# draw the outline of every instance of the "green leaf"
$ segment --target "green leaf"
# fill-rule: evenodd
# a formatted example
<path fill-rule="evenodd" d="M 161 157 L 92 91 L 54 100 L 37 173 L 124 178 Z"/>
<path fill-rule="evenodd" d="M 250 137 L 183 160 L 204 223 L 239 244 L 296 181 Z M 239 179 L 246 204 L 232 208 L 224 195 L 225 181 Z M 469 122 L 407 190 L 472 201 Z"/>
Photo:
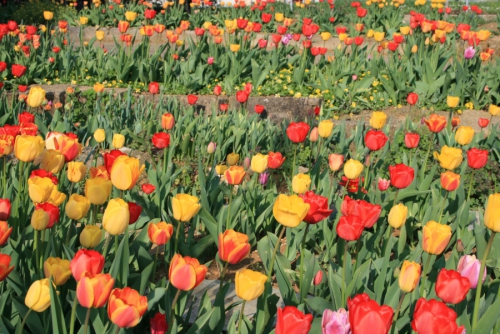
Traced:
<path fill-rule="evenodd" d="M 61 305 L 58 293 L 54 287 L 51 279 L 50 286 L 50 298 L 51 302 L 50 309 L 51 316 L 52 328 L 54 334 L 67 334 L 66 328 L 66 324 L 64 320 L 64 316 Z"/>

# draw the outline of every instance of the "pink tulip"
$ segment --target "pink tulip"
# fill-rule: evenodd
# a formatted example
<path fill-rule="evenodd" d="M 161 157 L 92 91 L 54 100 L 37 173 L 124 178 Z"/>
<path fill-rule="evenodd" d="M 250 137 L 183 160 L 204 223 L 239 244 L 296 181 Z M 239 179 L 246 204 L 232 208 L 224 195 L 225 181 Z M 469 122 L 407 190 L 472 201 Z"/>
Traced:
<path fill-rule="evenodd" d="M 390 185 L 390 180 L 384 179 L 379 177 L 378 182 L 378 188 L 380 191 L 384 191 L 387 190 Z"/>
<path fill-rule="evenodd" d="M 327 309 L 324 311 L 322 319 L 322 334 L 350 334 L 351 332 L 349 320 L 348 313 L 345 309 L 342 308 L 337 311 L 334 311 Z"/>
<path fill-rule="evenodd" d="M 316 287 L 318 285 L 322 282 L 323 276 L 323 272 L 321 269 L 319 270 L 318 271 L 314 277 L 313 282 L 313 283 Z"/>
<path fill-rule="evenodd" d="M 469 279 L 472 288 L 476 288 L 478 283 L 479 276 L 481 263 L 480 264 L 480 260 L 476 259 L 476 255 L 465 255 L 460 258 L 457 270 L 460 274 L 460 275 Z M 487 275 L 486 268 L 485 266 L 483 277 L 483 284 Z"/>

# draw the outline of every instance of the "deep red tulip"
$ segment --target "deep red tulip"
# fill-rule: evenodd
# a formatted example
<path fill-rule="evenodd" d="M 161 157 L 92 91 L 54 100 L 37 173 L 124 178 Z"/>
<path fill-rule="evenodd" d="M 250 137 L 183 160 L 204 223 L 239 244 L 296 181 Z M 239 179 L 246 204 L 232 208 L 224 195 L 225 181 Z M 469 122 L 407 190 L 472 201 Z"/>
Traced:
<path fill-rule="evenodd" d="M 198 100 L 198 96 L 191 94 L 190 94 L 187 96 L 187 100 L 190 105 L 194 105 L 196 104 Z"/>
<path fill-rule="evenodd" d="M 53 52 L 57 54 L 60 52 L 61 48 L 57 46 L 54 46 L 52 49 Z"/>
<path fill-rule="evenodd" d="M 7 27 L 10 32 L 14 31 L 18 29 L 18 25 L 16 21 L 10 20 L 7 23 Z"/>
<path fill-rule="evenodd" d="M 403 189 L 409 186 L 412 182 L 414 178 L 414 169 L 404 164 L 398 164 L 394 166 L 389 166 L 389 170 L 391 185 L 399 189 Z"/>
<path fill-rule="evenodd" d="M 265 108 L 264 106 L 258 104 L 256 105 L 255 105 L 254 109 L 257 114 L 262 114 L 264 112 Z"/>
<path fill-rule="evenodd" d="M 345 27 L 339 26 L 341 27 L 337 27 L 336 30 L 337 34 L 339 35 L 343 33 L 346 33 L 347 32 L 347 28 Z"/>
<path fill-rule="evenodd" d="M 440 334 L 444 333 L 451 334 L 462 334 L 464 330 L 463 326 L 458 327 L 456 323 L 457 315 L 454 310 L 448 307 L 442 302 L 432 299 L 428 301 L 421 297 L 417 302 L 413 314 L 413 319 L 411 323 L 412 329 L 419 334 Z"/>
<path fill-rule="evenodd" d="M 272 18 L 272 14 L 264 13 L 262 13 L 261 16 L 262 22 L 265 23 L 265 24 L 270 22 Z"/>
<path fill-rule="evenodd" d="M 20 131 L 22 135 L 26 135 L 35 136 L 38 132 L 38 127 L 36 124 L 32 123 L 24 123 L 20 124 Z"/>
<path fill-rule="evenodd" d="M 253 25 L 253 29 L 252 27 L 253 32 L 256 32 L 257 33 L 262 31 L 262 24 L 258 23 L 259 22 L 254 22 Z"/>
<path fill-rule="evenodd" d="M 391 307 L 384 305 L 380 306 L 376 301 L 370 299 L 367 294 L 363 293 L 354 297 L 353 299 L 348 298 L 349 320 L 351 327 L 352 334 L 361 334 L 365 333 L 376 334 L 387 334 L 390 330 L 393 318 L 393 310 Z"/>
<path fill-rule="evenodd" d="M 293 306 L 286 306 L 283 308 L 278 308 L 276 325 L 275 334 L 300 334 L 309 333 L 311 325 L 313 318 L 312 314 L 305 314 Z"/>
<path fill-rule="evenodd" d="M 356 200 L 352 199 L 348 196 L 345 196 L 341 206 L 341 213 L 345 216 L 355 215 L 360 218 L 362 223 L 365 228 L 371 228 L 377 221 L 380 216 L 381 212 L 381 206 L 377 204 L 372 204 L 364 200 Z"/>
<path fill-rule="evenodd" d="M 140 216 L 142 211 L 142 207 L 139 205 L 133 202 L 128 202 L 129 212 L 130 215 L 129 224 L 133 224 L 137 221 Z"/>
<path fill-rule="evenodd" d="M 388 139 L 387 135 L 384 132 L 372 129 L 367 132 L 364 139 L 366 147 L 368 147 L 371 151 L 375 151 L 379 150 L 384 147 Z"/>
<path fill-rule="evenodd" d="M 417 148 L 419 143 L 420 138 L 419 134 L 415 133 L 406 133 L 405 135 L 404 142 L 406 147 L 410 149 Z"/>
<path fill-rule="evenodd" d="M 147 19 L 151 20 L 155 18 L 156 14 L 156 11 L 152 9 L 146 9 L 144 14 L 146 19 Z"/>
<path fill-rule="evenodd" d="M 311 47 L 310 51 L 312 56 L 316 56 L 319 55 L 320 51 L 318 47 Z"/>
<path fill-rule="evenodd" d="M 19 114 L 18 118 L 19 124 L 26 123 L 34 123 L 35 119 L 35 116 L 32 114 L 27 112 L 23 112 Z"/>
<path fill-rule="evenodd" d="M 411 93 L 409 93 L 407 97 L 407 103 L 410 105 L 415 105 L 418 101 L 419 95 L 413 92 Z"/>
<path fill-rule="evenodd" d="M 47 214 L 49 218 L 49 221 L 46 227 L 46 228 L 50 228 L 53 227 L 56 222 L 59 221 L 60 215 L 60 211 L 58 207 L 52 204 L 47 202 L 48 203 L 37 204 L 36 206 L 36 210 L 44 210 Z"/>
<path fill-rule="evenodd" d="M 111 173 L 111 169 L 116 158 L 125 154 L 118 150 L 112 150 L 108 153 L 105 153 L 103 154 L 104 162 L 106 169 L 109 174 Z"/>
<path fill-rule="evenodd" d="M 489 120 L 485 118 L 479 118 L 478 121 L 478 125 L 482 128 L 484 128 L 488 126 L 489 124 Z"/>
<path fill-rule="evenodd" d="M 0 221 L 6 221 L 9 219 L 11 210 L 11 203 L 9 199 L 7 198 L 0 198 Z"/>
<path fill-rule="evenodd" d="M 307 137 L 307 135 L 310 129 L 310 127 L 307 123 L 301 122 L 291 122 L 287 128 L 286 133 L 288 137 L 292 142 L 297 143 L 302 143 Z"/>
<path fill-rule="evenodd" d="M 262 49 L 267 47 L 267 42 L 268 44 L 267 40 L 263 39 L 260 39 L 258 42 L 259 47 L 262 48 Z"/>
<path fill-rule="evenodd" d="M 394 35 L 393 37 L 393 41 L 398 44 L 400 44 L 404 42 L 404 36 L 402 35 Z M 418 95 L 415 93 L 409 93 L 411 94 L 415 94 L 418 101 Z M 407 96 L 407 100 L 408 102 L 408 98 Z M 411 97 L 414 98 L 414 96 Z"/>
<path fill-rule="evenodd" d="M 247 102 L 249 95 L 249 93 L 248 92 L 244 90 L 239 90 L 241 91 L 236 92 L 236 98 L 238 102 L 243 103 Z"/>
<path fill-rule="evenodd" d="M 23 76 L 26 72 L 27 68 L 24 66 L 17 64 L 13 64 L 11 70 L 13 75 L 19 78 Z"/>
<path fill-rule="evenodd" d="M 168 133 L 162 132 L 160 132 L 153 135 L 151 140 L 154 146 L 159 149 L 163 149 L 168 147 L 170 143 L 170 136 Z"/>
<path fill-rule="evenodd" d="M 305 17 L 302 19 L 302 23 L 308 25 L 310 25 L 312 22 L 313 21 L 312 18 L 307 18 Z"/>
<path fill-rule="evenodd" d="M 364 42 L 364 38 L 360 36 L 358 36 L 354 38 L 354 43 L 358 46 L 359 46 Z"/>
<path fill-rule="evenodd" d="M 279 152 L 274 152 L 270 151 L 269 153 L 268 151 L 268 168 L 272 169 L 276 169 L 280 168 L 286 159 L 286 157 L 283 157 L 281 153 Z"/>
<path fill-rule="evenodd" d="M 329 208 L 328 199 L 322 196 L 316 194 L 312 191 L 308 191 L 304 194 L 298 196 L 303 199 L 304 202 L 309 204 L 310 206 L 309 210 L 307 214 L 303 220 L 304 221 L 309 224 L 316 224 L 324 219 L 329 217 L 332 212 Z"/>
<path fill-rule="evenodd" d="M 153 94 L 154 95 L 158 94 L 160 89 L 159 84 L 158 82 L 150 82 L 148 86 L 149 93 Z"/>
<path fill-rule="evenodd" d="M 166 315 L 159 312 L 157 313 L 156 313 L 154 317 L 150 319 L 151 334 L 164 334 L 166 333 L 168 329 L 168 325 L 166 319 Z"/>
<path fill-rule="evenodd" d="M 471 149 L 467 151 L 467 158 L 468 166 L 471 168 L 475 169 L 479 169 L 483 168 L 486 164 L 488 160 L 488 150 L 483 150 L 476 148 L 471 148 Z"/>
<path fill-rule="evenodd" d="M 278 26 L 277 29 L 277 34 L 282 35 L 286 34 L 287 31 L 287 27 L 285 26 Z"/>
<path fill-rule="evenodd" d="M 73 276 L 77 282 L 87 273 L 92 277 L 102 272 L 105 263 L 104 258 L 98 251 L 92 250 L 80 249 L 75 255 L 70 263 L 70 267 Z"/>
<path fill-rule="evenodd" d="M 312 43 L 311 40 L 305 40 L 301 43 L 303 43 L 303 47 L 306 48 L 304 49 L 311 48 Z"/>
<path fill-rule="evenodd" d="M 5 62 L 0 61 L 0 73 L 6 70 L 7 68 L 7 63 Z"/>
<path fill-rule="evenodd" d="M 364 229 L 364 225 L 360 217 L 355 215 L 350 215 L 348 216 L 341 216 L 336 228 L 336 231 L 339 237 L 345 240 L 350 241 L 358 240 L 361 236 Z"/>
<path fill-rule="evenodd" d="M 149 183 L 145 184 L 144 183 L 141 187 L 141 188 L 144 193 L 149 195 L 150 194 L 154 191 L 156 187 L 153 185 Z"/>

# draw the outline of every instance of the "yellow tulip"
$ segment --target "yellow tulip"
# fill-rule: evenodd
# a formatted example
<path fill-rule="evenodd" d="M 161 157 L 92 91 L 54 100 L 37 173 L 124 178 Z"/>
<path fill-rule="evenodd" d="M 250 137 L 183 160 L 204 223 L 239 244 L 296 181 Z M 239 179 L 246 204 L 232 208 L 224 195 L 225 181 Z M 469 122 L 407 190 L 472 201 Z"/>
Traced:
<path fill-rule="evenodd" d="M 495 106 L 497 105 L 490 104 L 488 111 L 489 111 L 490 115 L 495 116 L 500 115 L 500 106 Z"/>
<path fill-rule="evenodd" d="M 310 206 L 309 204 L 304 202 L 299 196 L 295 195 L 288 196 L 281 193 L 276 200 L 273 207 L 273 214 L 276 220 L 281 224 L 287 227 L 295 227 L 299 225 L 307 214 L 309 210 Z"/>
<path fill-rule="evenodd" d="M 400 203 L 392 207 L 389 213 L 388 218 L 389 225 L 396 229 L 400 228 L 405 222 L 407 217 L 408 209 L 405 205 L 404 205 Z"/>
<path fill-rule="evenodd" d="M 259 272 L 248 269 L 244 269 L 236 272 L 235 283 L 235 291 L 238 297 L 244 300 L 249 301 L 256 299 L 264 293 L 265 284 L 267 280 L 267 276 Z"/>
<path fill-rule="evenodd" d="M 423 228 L 423 245 L 422 247 L 424 251 L 430 254 L 438 255 L 442 253 L 445 249 L 452 235 L 451 227 L 447 225 L 443 225 L 438 223 L 434 221 L 429 221 Z"/>
<path fill-rule="evenodd" d="M 416 287 L 419 281 L 421 273 L 421 267 L 418 263 L 411 261 L 405 260 L 403 263 L 400 274 L 399 273 L 398 283 L 401 290 L 406 293 L 412 292 Z"/>
<path fill-rule="evenodd" d="M 410 32 L 410 27 L 408 26 L 402 26 L 401 28 L 400 26 L 400 31 L 402 35 L 408 35 Z"/>
<path fill-rule="evenodd" d="M 58 191 L 57 187 L 54 186 L 54 187 L 51 194 L 49 199 L 48 202 L 49 203 L 59 207 L 65 200 L 66 198 L 66 194 L 63 193 Z"/>
<path fill-rule="evenodd" d="M 237 28 L 237 20 L 235 19 L 231 20 L 225 20 L 225 25 L 227 29 L 231 29 L 233 30 Z"/>
<path fill-rule="evenodd" d="M 349 159 L 344 165 L 344 174 L 349 180 L 353 180 L 358 178 L 362 171 L 363 171 L 364 167 L 362 163 L 358 161 L 353 159 Z"/>
<path fill-rule="evenodd" d="M 14 152 L 17 159 L 24 162 L 31 162 L 37 158 L 43 151 L 45 146 L 44 141 L 41 136 L 19 135 L 16 138 L 14 148 Z"/>
<path fill-rule="evenodd" d="M 43 14 L 45 20 L 49 21 L 53 19 L 54 13 L 50 11 L 44 11 Z"/>
<path fill-rule="evenodd" d="M 238 44 L 231 44 L 230 46 L 230 50 L 233 52 L 238 52 L 240 49 L 240 45 Z"/>
<path fill-rule="evenodd" d="M 86 248 L 93 248 L 100 244 L 103 234 L 103 230 L 101 230 L 98 226 L 92 225 L 86 225 L 84 229 L 82 231 L 79 238 L 80 242 L 81 245 Z"/>
<path fill-rule="evenodd" d="M 33 212 L 30 223 L 33 229 L 39 231 L 45 230 L 50 222 L 50 218 L 47 212 L 42 209 L 38 209 Z"/>
<path fill-rule="evenodd" d="M 98 41 L 102 41 L 103 40 L 105 36 L 105 32 L 103 31 L 97 31 L 95 32 L 96 38 Z"/>
<path fill-rule="evenodd" d="M 418 46 L 417 45 L 413 45 L 411 49 L 412 54 L 413 53 L 417 53 L 418 51 Z"/>
<path fill-rule="evenodd" d="M 215 169 L 217 174 L 220 176 L 224 174 L 224 172 L 229 168 L 225 165 L 219 164 L 221 165 L 216 165 Z"/>
<path fill-rule="evenodd" d="M 477 33 L 477 37 L 480 41 L 484 41 L 488 39 L 491 35 L 491 32 L 487 30 L 479 30 Z"/>
<path fill-rule="evenodd" d="M 441 153 L 434 152 L 434 157 L 440 162 L 440 166 L 445 169 L 452 170 L 458 167 L 463 161 L 462 150 L 458 148 L 449 147 L 445 145 L 441 149 Z"/>
<path fill-rule="evenodd" d="M 348 36 L 348 34 L 344 33 L 340 33 L 339 36 L 338 35 L 340 41 L 344 41 Z M 339 46 L 340 48 L 340 45 Z"/>
<path fill-rule="evenodd" d="M 484 223 L 486 227 L 495 232 L 500 232 L 500 194 L 496 193 L 489 196 L 487 204 L 485 210 L 484 219 Z"/>
<path fill-rule="evenodd" d="M 275 20 L 278 22 L 282 22 L 284 19 L 284 14 L 282 13 L 275 13 Z"/>
<path fill-rule="evenodd" d="M 127 21 L 134 21 L 137 17 L 137 13 L 135 12 L 130 11 L 126 11 L 125 13 L 125 17 Z"/>
<path fill-rule="evenodd" d="M 70 269 L 70 261 L 66 260 L 56 257 L 49 257 L 44 263 L 44 274 L 47 279 L 52 278 L 55 285 L 60 286 L 65 284 L 71 276 L 72 273 Z"/>
<path fill-rule="evenodd" d="M 113 184 L 117 189 L 122 190 L 128 190 L 132 189 L 135 185 L 141 173 L 144 171 L 145 167 L 143 164 L 140 168 L 140 163 L 138 159 L 126 156 L 119 156 L 114 162 L 111 171 L 111 180 Z"/>
<path fill-rule="evenodd" d="M 268 155 L 264 155 L 260 153 L 258 153 L 252 157 L 251 162 L 251 168 L 253 172 L 258 173 L 262 173 L 267 169 L 268 163 Z"/>
<path fill-rule="evenodd" d="M 372 127 L 376 129 L 380 129 L 383 128 L 386 123 L 387 119 L 387 114 L 381 111 L 373 111 L 369 122 Z"/>
<path fill-rule="evenodd" d="M 212 23 L 208 21 L 205 21 L 203 25 L 204 29 L 208 30 L 212 25 Z"/>
<path fill-rule="evenodd" d="M 293 192 L 297 193 L 298 194 L 302 194 L 309 190 L 311 184 L 311 180 L 309 175 L 301 173 L 300 173 L 296 175 L 295 175 L 292 180 L 292 186 Z"/>
<path fill-rule="evenodd" d="M 63 168 L 65 161 L 65 157 L 59 151 L 55 150 L 46 150 L 43 155 L 42 158 L 41 165 L 40 163 L 40 168 L 46 171 L 51 173 L 56 174 Z"/>
<path fill-rule="evenodd" d="M 233 153 L 231 153 L 227 155 L 227 159 L 226 160 L 228 165 L 231 166 L 236 165 L 239 161 L 239 154 Z"/>
<path fill-rule="evenodd" d="M 447 96 L 447 104 L 449 108 L 456 108 L 458 105 L 460 101 L 460 97 L 451 96 Z"/>
<path fill-rule="evenodd" d="M 125 140 L 125 136 L 121 134 L 114 134 L 112 143 L 114 148 L 116 149 L 120 149 L 124 146 Z"/>
<path fill-rule="evenodd" d="M 172 199 L 172 210 L 174 219 L 183 222 L 187 222 L 194 216 L 198 213 L 201 208 L 201 203 L 200 205 L 199 200 L 197 197 L 186 194 L 177 194 Z"/>
<path fill-rule="evenodd" d="M 103 229 L 107 232 L 112 235 L 119 235 L 125 232 L 130 220 L 130 213 L 128 203 L 123 200 L 119 198 L 110 200 L 105 210 L 102 221 Z"/>
<path fill-rule="evenodd" d="M 41 106 L 45 99 L 45 90 L 43 89 L 39 86 L 35 86 L 30 89 L 26 102 L 29 106 L 33 108 L 37 108 Z"/>
<path fill-rule="evenodd" d="M 72 161 L 67 164 L 67 176 L 69 181 L 75 183 L 77 183 L 81 181 L 85 178 L 85 176 L 87 169 L 84 163 L 82 162 L 81 162 Z"/>
<path fill-rule="evenodd" d="M 472 127 L 468 126 L 459 126 L 456 131 L 455 136 L 455 140 L 458 144 L 463 145 L 467 145 L 471 143 L 474 137 L 474 130 Z"/>
<path fill-rule="evenodd" d="M 29 195 L 31 199 L 34 203 L 43 203 L 48 201 L 54 188 L 54 184 L 50 178 L 36 176 L 28 179 L 28 189 Z"/>
<path fill-rule="evenodd" d="M 374 37 L 375 41 L 380 42 L 385 38 L 385 32 L 379 32 L 375 31 L 374 33 Z"/>
<path fill-rule="evenodd" d="M 91 202 L 86 197 L 76 194 L 72 194 L 69 199 L 66 205 L 65 210 L 66 215 L 71 219 L 75 220 L 79 220 L 86 216 L 89 210 Z"/>
<path fill-rule="evenodd" d="M 319 136 L 323 138 L 327 138 L 330 137 L 334 127 L 334 125 L 333 121 L 329 120 L 324 120 L 320 122 L 318 126 L 318 132 Z"/>
<path fill-rule="evenodd" d="M 49 279 L 41 279 L 33 282 L 29 289 L 25 298 L 25 305 L 30 309 L 36 312 L 42 312 L 46 310 L 50 305 L 51 301 L 50 296 L 50 288 L 49 283 L 50 285 Z"/>
<path fill-rule="evenodd" d="M 106 139 L 106 135 L 104 129 L 99 128 L 94 132 L 93 136 L 95 140 L 99 143 L 102 143 Z"/>
<path fill-rule="evenodd" d="M 368 38 L 372 38 L 374 35 L 375 31 L 373 29 L 369 29 L 366 34 L 367 39 Z"/>
<path fill-rule="evenodd" d="M 85 195 L 93 205 L 101 205 L 105 203 L 108 199 L 111 193 L 112 188 L 112 184 L 110 180 L 103 178 L 98 177 L 96 178 L 90 178 L 86 180 L 85 187 Z"/>
<path fill-rule="evenodd" d="M 321 34 L 320 35 L 323 41 L 328 41 L 331 37 L 332 36 L 330 32 L 321 32 Z"/>
<path fill-rule="evenodd" d="M 89 17 L 85 17 L 83 16 L 79 18 L 79 21 L 81 25 L 85 25 L 88 24 L 89 19 L 87 18 Z"/>

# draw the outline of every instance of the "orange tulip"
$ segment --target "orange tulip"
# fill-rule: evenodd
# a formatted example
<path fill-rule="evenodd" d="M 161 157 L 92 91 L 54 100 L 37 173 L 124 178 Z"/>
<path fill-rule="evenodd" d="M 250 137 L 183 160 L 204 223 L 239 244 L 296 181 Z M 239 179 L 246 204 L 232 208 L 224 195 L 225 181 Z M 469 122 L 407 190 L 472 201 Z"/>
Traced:
<path fill-rule="evenodd" d="M 170 130 L 173 128 L 175 124 L 175 120 L 174 116 L 170 113 L 166 113 L 162 115 L 161 124 L 162 124 L 162 128 L 166 130 Z"/>
<path fill-rule="evenodd" d="M 88 308 L 100 308 L 104 306 L 107 302 L 114 285 L 115 281 L 110 274 L 98 274 L 93 276 L 87 272 L 80 280 L 77 285 L 76 291 L 76 295 L 81 306 Z"/>
<path fill-rule="evenodd" d="M 251 248 L 250 244 L 248 242 L 248 236 L 245 234 L 237 232 L 231 229 L 229 229 L 219 235 L 218 241 L 219 245 L 219 256 L 221 260 L 227 262 L 231 264 L 235 264 L 239 262 L 248 256 L 250 252 Z"/>
<path fill-rule="evenodd" d="M 9 267 L 11 261 L 11 257 L 8 255 L 4 254 L 0 254 L 0 281 L 3 281 L 10 273 L 14 268 L 14 266 L 11 266 Z"/>
<path fill-rule="evenodd" d="M 7 241 L 9 237 L 12 232 L 13 228 L 11 226 L 9 229 L 8 223 L 5 221 L 0 221 L 0 246 L 3 246 Z"/>
<path fill-rule="evenodd" d="M 444 116 L 440 116 L 436 114 L 432 114 L 429 119 L 424 119 L 424 121 L 431 132 L 437 133 L 441 131 L 446 125 L 446 119 Z"/>
<path fill-rule="evenodd" d="M 434 221 L 429 221 L 423 228 L 423 238 L 422 236 L 423 243 L 422 247 L 424 251 L 430 254 L 439 255 L 444 251 L 450 240 L 452 235 L 451 227 L 447 225 L 443 225 L 438 223 Z"/>
<path fill-rule="evenodd" d="M 450 171 L 445 171 L 447 172 L 442 173 L 440 178 L 441 182 L 442 188 L 448 191 L 452 191 L 456 189 L 457 189 L 460 184 L 460 175 L 454 173 Z"/>
<path fill-rule="evenodd" d="M 150 223 L 148 226 L 148 235 L 151 242 L 157 245 L 163 245 L 167 243 L 170 239 L 173 233 L 173 225 L 165 222 L 160 222 L 156 223 Z"/>
<path fill-rule="evenodd" d="M 246 173 L 243 167 L 241 166 L 231 166 L 231 167 L 227 169 L 224 173 L 224 175 L 228 184 L 233 185 L 237 185 L 241 184 Z"/>
<path fill-rule="evenodd" d="M 135 185 L 140 175 L 145 169 L 145 165 L 140 166 L 140 163 L 138 159 L 124 155 L 123 155 L 116 158 L 112 166 L 111 171 L 111 180 L 113 184 L 117 189 L 122 190 L 128 190 L 132 189 Z"/>
<path fill-rule="evenodd" d="M 148 301 L 146 296 L 141 296 L 138 291 L 127 287 L 123 289 L 116 288 L 112 291 L 108 301 L 108 305 L 107 310 L 109 319 L 116 325 L 121 328 L 128 328 L 136 326 L 140 322 L 141 318 L 147 310 L 148 306 Z"/>
<path fill-rule="evenodd" d="M 58 132 L 49 132 L 46 137 L 45 145 L 47 150 L 55 150 L 60 152 L 64 157 L 66 162 L 74 160 L 81 152 L 83 148 L 83 144 L 79 143 L 77 138 L 74 138 Z"/>
<path fill-rule="evenodd" d="M 189 257 L 190 256 L 183 257 L 179 254 L 175 254 L 172 259 L 169 270 L 169 279 L 171 284 L 180 290 L 187 291 L 194 289 L 197 286 L 204 280 L 206 273 L 208 269 L 205 265 L 201 265 L 197 259 Z"/>

